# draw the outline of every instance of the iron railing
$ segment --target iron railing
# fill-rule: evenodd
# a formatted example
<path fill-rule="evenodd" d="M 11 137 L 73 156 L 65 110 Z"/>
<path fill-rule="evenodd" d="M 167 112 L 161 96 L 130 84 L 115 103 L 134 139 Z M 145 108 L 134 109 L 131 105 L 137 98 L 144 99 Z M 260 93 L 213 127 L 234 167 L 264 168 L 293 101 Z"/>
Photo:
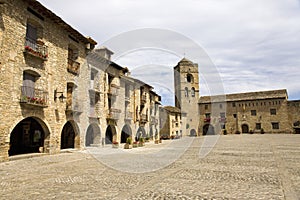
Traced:
<path fill-rule="evenodd" d="M 48 58 L 48 48 L 47 46 L 43 44 L 43 42 L 39 40 L 37 41 L 31 39 L 26 37 L 25 40 L 25 52 L 33 56 L 43 59 L 43 60 L 47 60 Z"/>
<path fill-rule="evenodd" d="M 38 89 L 27 86 L 21 86 L 21 95 L 20 102 L 23 103 L 27 103 L 33 105 L 42 106 L 47 107 L 48 105 L 48 92 L 43 90 Z"/>

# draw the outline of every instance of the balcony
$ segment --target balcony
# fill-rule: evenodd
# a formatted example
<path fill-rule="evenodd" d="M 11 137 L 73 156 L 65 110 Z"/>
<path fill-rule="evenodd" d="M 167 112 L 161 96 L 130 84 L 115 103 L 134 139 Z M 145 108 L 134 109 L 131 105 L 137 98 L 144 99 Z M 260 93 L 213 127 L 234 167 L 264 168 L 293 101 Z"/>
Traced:
<path fill-rule="evenodd" d="M 158 123 L 158 119 L 156 119 L 153 115 L 151 118 L 151 122 L 149 122 L 153 125 L 157 125 Z"/>
<path fill-rule="evenodd" d="M 22 86 L 21 89 L 21 94 L 20 103 L 23 104 L 35 106 L 42 107 L 48 107 L 48 92 L 43 90 L 38 89 L 26 86 Z"/>
<path fill-rule="evenodd" d="M 141 104 L 145 104 L 147 102 L 147 98 L 146 94 L 142 94 L 144 95 L 141 95 Z"/>
<path fill-rule="evenodd" d="M 111 108 L 109 111 L 107 118 L 110 119 L 116 120 L 120 119 L 120 114 L 122 112 L 118 109 Z"/>
<path fill-rule="evenodd" d="M 79 73 L 80 67 L 80 63 L 69 58 L 68 59 L 68 63 L 67 68 L 68 72 L 73 73 L 71 74 L 78 75 Z"/>
<path fill-rule="evenodd" d="M 211 122 L 211 118 L 206 118 L 205 117 L 204 122 L 209 123 Z"/>
<path fill-rule="evenodd" d="M 125 96 L 125 102 L 131 103 L 130 102 L 130 97 L 129 96 Z"/>
<path fill-rule="evenodd" d="M 82 105 L 80 105 L 78 100 L 73 101 L 75 100 L 71 101 L 73 102 L 67 102 L 66 105 L 66 112 L 69 113 L 82 113 L 83 111 L 82 107 L 80 106 Z"/>
<path fill-rule="evenodd" d="M 41 40 L 35 41 L 29 38 L 26 38 L 25 41 L 24 53 L 25 53 L 32 56 L 39 58 L 45 61 L 46 60 L 48 59 L 48 48 Z"/>
<path fill-rule="evenodd" d="M 226 118 L 222 117 L 220 119 L 219 117 L 219 122 L 222 123 L 226 123 Z"/>
<path fill-rule="evenodd" d="M 133 118 L 133 113 L 131 112 L 126 112 L 125 115 L 125 119 L 130 120 L 134 119 Z"/>
<path fill-rule="evenodd" d="M 146 123 L 148 121 L 147 116 L 148 115 L 142 114 L 140 116 L 140 121 L 144 123 Z"/>
<path fill-rule="evenodd" d="M 116 84 L 111 84 L 109 89 L 108 94 L 112 96 L 118 96 L 119 86 L 115 85 Z"/>

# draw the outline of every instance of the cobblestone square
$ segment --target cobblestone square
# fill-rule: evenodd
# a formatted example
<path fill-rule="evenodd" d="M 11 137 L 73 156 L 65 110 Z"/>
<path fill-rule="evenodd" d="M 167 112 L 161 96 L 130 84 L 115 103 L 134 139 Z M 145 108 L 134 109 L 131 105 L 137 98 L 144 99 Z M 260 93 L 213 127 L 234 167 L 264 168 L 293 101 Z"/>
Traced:
<path fill-rule="evenodd" d="M 171 141 L 164 140 L 162 144 L 147 143 L 145 147 L 125 151 L 111 148 L 111 146 L 98 147 L 97 154 L 90 154 L 94 149 L 69 152 L 53 155 L 48 155 L 29 158 L 0 163 L 0 173 L 1 177 L 0 188 L 0 199 L 7 199 L 300 199 L 300 135 L 263 135 L 227 135 L 219 137 L 216 144 L 207 156 L 200 158 L 199 153 L 201 147 L 210 136 L 193 138 L 189 137 Z M 144 172 L 140 169 L 149 166 L 158 166 L 161 162 L 163 167 L 154 171 Z M 177 159 L 169 164 L 165 161 L 172 157 Z M 112 167 L 106 164 L 106 160 L 116 164 Z M 129 173 L 126 168 L 131 169 L 137 173 Z M 182 144 L 186 144 L 185 149 Z M 151 153 L 156 156 L 151 157 Z"/>

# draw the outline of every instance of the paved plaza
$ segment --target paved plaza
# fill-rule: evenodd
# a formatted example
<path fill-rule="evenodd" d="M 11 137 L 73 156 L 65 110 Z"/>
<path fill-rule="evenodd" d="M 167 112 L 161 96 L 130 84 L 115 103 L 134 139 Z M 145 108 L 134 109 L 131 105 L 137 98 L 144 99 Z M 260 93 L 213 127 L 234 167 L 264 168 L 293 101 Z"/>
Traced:
<path fill-rule="evenodd" d="M 255 135 L 238 135 L 210 136 L 195 138 L 189 137 L 171 141 L 165 141 L 161 144 L 146 143 L 146 146 L 131 150 L 115 149 L 110 146 L 93 148 L 82 151 L 69 151 L 56 155 L 48 155 L 9 161 L 11 162 L 0 163 L 0 199 L 7 199 L 208 199 L 300 199 L 300 135 Z M 208 155 L 199 154 L 204 150 Z"/>

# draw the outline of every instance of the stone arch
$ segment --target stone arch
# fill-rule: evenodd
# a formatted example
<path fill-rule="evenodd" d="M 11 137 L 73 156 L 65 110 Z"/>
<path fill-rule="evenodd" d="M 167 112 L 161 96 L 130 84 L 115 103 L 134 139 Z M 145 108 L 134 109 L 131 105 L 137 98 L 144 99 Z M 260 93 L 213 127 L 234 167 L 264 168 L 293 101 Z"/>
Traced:
<path fill-rule="evenodd" d="M 203 126 L 203 135 L 215 135 L 215 131 L 213 126 L 211 124 L 207 124 Z"/>
<path fill-rule="evenodd" d="M 140 126 L 137 131 L 136 136 L 136 141 L 137 141 L 141 138 L 145 138 L 146 136 L 146 132 L 144 127 Z"/>
<path fill-rule="evenodd" d="M 86 148 L 88 146 L 95 146 L 100 145 L 101 141 L 100 142 L 101 138 L 101 132 L 99 127 L 98 124 L 94 123 L 90 124 L 87 130 L 85 140 L 85 144 Z"/>
<path fill-rule="evenodd" d="M 61 149 L 74 148 L 79 148 L 80 146 L 79 128 L 78 127 L 75 121 L 71 120 L 65 123 L 61 132 Z"/>
<path fill-rule="evenodd" d="M 105 144 L 112 144 L 112 143 L 116 138 L 117 134 L 116 127 L 113 125 L 108 125 L 105 133 Z"/>
<path fill-rule="evenodd" d="M 197 136 L 196 130 L 195 129 L 191 129 L 190 132 L 190 136 Z"/>
<path fill-rule="evenodd" d="M 121 143 L 126 143 L 127 138 L 131 136 L 132 136 L 132 132 L 131 127 L 127 124 L 125 124 L 122 129 L 121 134 Z"/>
<path fill-rule="evenodd" d="M 193 86 L 191 89 L 191 97 L 195 97 L 195 88 Z"/>
<path fill-rule="evenodd" d="M 194 82 L 194 78 L 192 74 L 188 73 L 186 77 L 187 82 L 189 83 L 193 83 Z"/>
<path fill-rule="evenodd" d="M 8 152 L 9 156 L 20 154 L 31 153 L 49 152 L 49 146 L 50 132 L 47 125 L 46 125 L 44 121 L 39 118 L 35 117 L 28 117 L 18 122 L 10 134 L 10 147 Z"/>
<path fill-rule="evenodd" d="M 249 128 L 248 124 L 243 124 L 241 125 L 242 133 L 249 133 Z"/>

